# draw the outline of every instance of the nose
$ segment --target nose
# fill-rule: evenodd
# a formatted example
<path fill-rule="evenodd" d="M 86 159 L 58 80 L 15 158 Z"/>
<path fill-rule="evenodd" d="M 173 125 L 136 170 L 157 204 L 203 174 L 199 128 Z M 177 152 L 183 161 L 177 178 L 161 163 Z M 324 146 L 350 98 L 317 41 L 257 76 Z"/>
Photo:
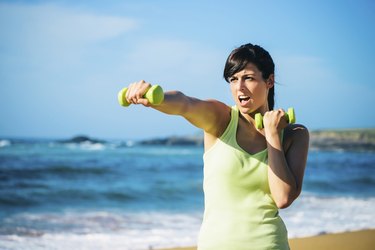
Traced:
<path fill-rule="evenodd" d="M 244 79 L 240 78 L 239 78 L 237 82 L 237 86 L 236 84 L 237 90 L 244 90 L 245 88 L 245 83 Z"/>

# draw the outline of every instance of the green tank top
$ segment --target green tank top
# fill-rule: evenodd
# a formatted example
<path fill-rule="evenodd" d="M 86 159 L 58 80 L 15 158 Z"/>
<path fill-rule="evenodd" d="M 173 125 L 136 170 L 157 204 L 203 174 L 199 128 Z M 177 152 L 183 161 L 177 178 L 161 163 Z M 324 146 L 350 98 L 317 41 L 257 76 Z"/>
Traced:
<path fill-rule="evenodd" d="M 204 181 L 203 186 L 205 197 L 205 209 L 198 241 L 198 250 L 278 250 L 289 250 L 287 231 L 283 222 L 278 213 L 278 209 L 271 195 L 268 180 L 268 153 L 267 149 L 254 154 L 249 154 L 238 145 L 236 138 L 239 114 L 237 107 L 233 107 L 231 113 L 231 120 L 223 135 L 217 141 L 204 155 Z"/>

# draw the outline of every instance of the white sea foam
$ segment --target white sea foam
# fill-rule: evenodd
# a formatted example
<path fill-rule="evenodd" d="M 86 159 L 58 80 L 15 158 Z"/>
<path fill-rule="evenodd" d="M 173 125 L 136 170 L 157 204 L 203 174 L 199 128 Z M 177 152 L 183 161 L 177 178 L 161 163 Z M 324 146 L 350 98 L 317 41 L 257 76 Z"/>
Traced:
<path fill-rule="evenodd" d="M 10 236 L 8 237 L 0 236 L 0 245 L 3 249 L 7 249 L 11 250 L 16 249 L 34 249 L 32 250 L 47 249 L 61 250 L 72 249 L 90 249 L 105 250 L 109 249 L 114 250 L 144 250 L 187 245 L 189 246 L 194 245 L 195 241 L 188 236 L 181 233 L 179 238 L 175 231 L 169 230 L 171 231 L 154 231 L 146 236 L 135 238 L 140 234 L 137 232 L 128 232 L 128 234 L 118 233 L 113 233 L 109 234 L 101 233 L 86 234 L 82 235 L 65 233 L 59 234 L 46 234 L 41 237 L 30 237 Z M 169 242 L 164 244 L 160 242 Z"/>
<path fill-rule="evenodd" d="M 8 140 L 0 140 L 0 148 L 5 147 L 11 145 L 11 142 Z"/>
<path fill-rule="evenodd" d="M 0 249 L 21 249 L 26 246 L 29 249 L 88 249 L 141 250 L 180 246 L 186 246 L 195 245 L 201 219 L 200 215 L 196 214 L 183 214 L 154 212 L 150 213 L 129 213 L 90 212 L 86 213 L 44 214 L 22 214 L 7 220 L 8 224 L 20 220 L 34 224 L 45 223 L 59 227 L 62 225 L 71 225 L 63 230 L 49 230 L 45 228 L 38 231 L 32 230 L 28 234 L 26 229 L 21 234 L 0 235 Z"/>
<path fill-rule="evenodd" d="M 279 211 L 288 229 L 289 236 L 290 238 L 316 235 L 324 233 L 331 233 L 357 230 L 375 228 L 374 224 L 375 218 L 375 198 L 332 197 L 318 197 L 307 194 L 301 196 L 290 208 Z"/>
<path fill-rule="evenodd" d="M 100 151 L 105 149 L 107 147 L 102 143 L 98 143 L 86 142 L 82 142 L 80 143 L 67 143 L 66 145 L 69 149 L 76 150 L 76 149 L 92 151 Z"/>
<path fill-rule="evenodd" d="M 87 249 L 142 250 L 195 245 L 202 218 L 201 211 L 181 213 L 153 212 L 94 211 L 90 212 L 76 212 L 33 214 L 29 213 L 19 214 L 8 218 L 4 221 L 6 225 L 34 225 L 32 226 L 17 227 L 5 234 L 0 235 L 0 249 L 24 249 L 27 245 L 27 249 Z M 318 197 L 307 194 L 300 197 L 290 208 L 279 211 L 287 227 L 290 238 L 309 236 L 320 234 L 374 228 L 375 214 L 373 208 L 375 204 L 375 198 Z"/>

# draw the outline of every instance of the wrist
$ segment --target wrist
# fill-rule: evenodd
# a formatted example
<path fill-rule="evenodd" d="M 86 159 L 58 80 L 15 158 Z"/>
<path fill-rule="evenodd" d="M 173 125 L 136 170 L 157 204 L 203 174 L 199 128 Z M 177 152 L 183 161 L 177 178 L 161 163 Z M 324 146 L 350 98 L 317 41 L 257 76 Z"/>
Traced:
<path fill-rule="evenodd" d="M 269 129 L 265 129 L 265 138 L 268 144 L 275 148 L 280 148 L 282 146 L 281 143 L 281 135 L 280 131 L 279 131 L 275 128 L 271 128 Z"/>
<path fill-rule="evenodd" d="M 264 130 L 265 135 L 266 139 L 268 137 L 275 137 L 279 136 L 280 132 L 276 127 L 269 126 L 271 127 L 265 127 Z"/>

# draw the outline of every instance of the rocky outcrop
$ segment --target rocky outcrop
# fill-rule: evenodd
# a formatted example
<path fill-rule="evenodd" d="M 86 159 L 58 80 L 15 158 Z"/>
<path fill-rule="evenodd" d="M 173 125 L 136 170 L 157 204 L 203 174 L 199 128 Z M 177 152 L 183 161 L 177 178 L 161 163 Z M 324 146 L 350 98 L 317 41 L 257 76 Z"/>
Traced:
<path fill-rule="evenodd" d="M 310 150 L 334 150 L 357 151 L 375 151 L 375 129 L 352 129 L 350 130 L 320 130 L 310 131 Z M 152 146 L 156 145 L 171 146 L 203 146 L 203 133 L 199 133 L 189 136 L 172 136 L 168 137 L 143 140 L 130 143 L 119 144 L 119 146 L 123 146 L 127 147 L 135 145 L 148 145 Z M 57 142 L 62 143 L 91 144 L 99 143 L 102 144 L 108 143 L 106 141 L 92 138 L 83 135 L 78 136 L 65 140 L 61 140 Z"/>
<path fill-rule="evenodd" d="M 312 149 L 329 150 L 348 150 L 371 151 L 375 151 L 375 129 L 353 129 L 351 130 L 330 130 L 312 131 L 310 134 L 310 146 Z"/>
<path fill-rule="evenodd" d="M 317 150 L 343 150 L 366 151 L 375 151 L 375 129 L 353 129 L 351 130 L 319 130 L 310 132 L 310 148 Z M 175 136 L 163 138 L 157 138 L 148 140 L 144 140 L 139 142 L 140 145 L 145 145 L 186 146 L 203 146 L 203 136 L 200 134 L 193 136 Z"/>
<path fill-rule="evenodd" d="M 83 143 L 93 143 L 91 144 L 98 143 L 105 143 L 105 141 L 103 140 L 94 139 L 87 136 L 81 135 L 79 135 L 66 140 L 61 140 L 57 142 L 62 143 L 78 143 L 76 144 Z"/>
<path fill-rule="evenodd" d="M 159 138 L 147 140 L 143 140 L 138 143 L 141 145 L 159 145 L 174 146 L 172 145 L 179 146 L 202 146 L 203 144 L 203 136 L 171 136 L 173 137 Z"/>

